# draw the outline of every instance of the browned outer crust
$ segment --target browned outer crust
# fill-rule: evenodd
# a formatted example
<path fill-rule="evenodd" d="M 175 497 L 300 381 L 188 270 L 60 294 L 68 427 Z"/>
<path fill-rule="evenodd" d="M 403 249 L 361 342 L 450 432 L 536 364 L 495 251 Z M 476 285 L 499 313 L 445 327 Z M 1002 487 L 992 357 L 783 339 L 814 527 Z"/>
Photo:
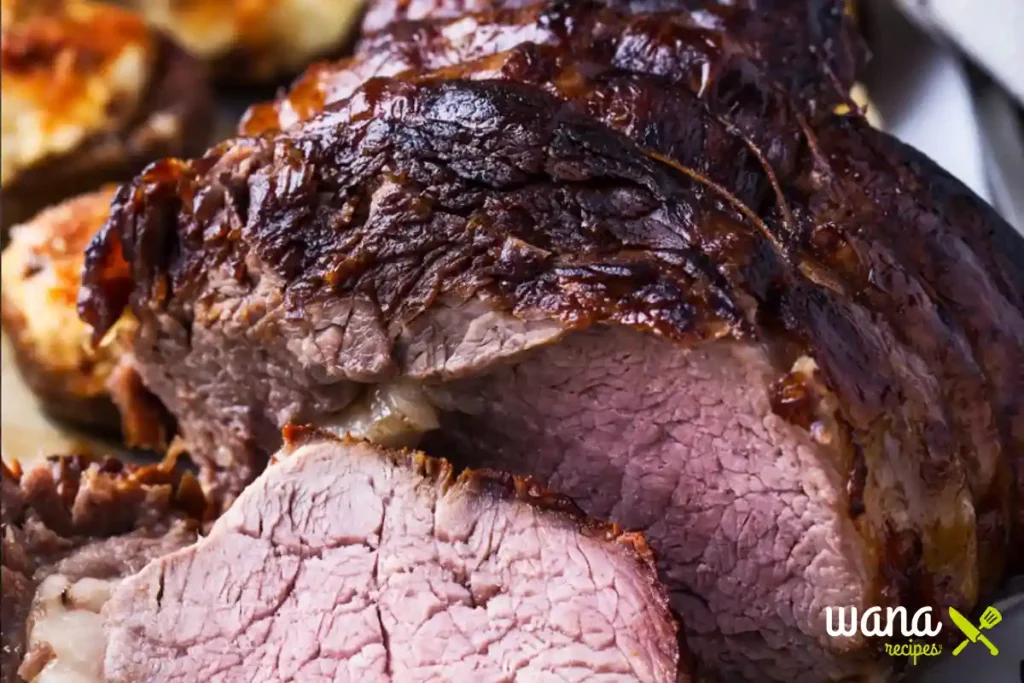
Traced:
<path fill-rule="evenodd" d="M 61 455 L 48 457 L 45 462 L 24 470 L 18 461 L 3 464 L 3 480 L 19 487 L 22 509 L 5 521 L 14 524 L 27 512 L 31 512 L 49 529 L 62 536 L 102 537 L 115 535 L 150 525 L 160 526 L 170 520 L 161 517 L 169 512 L 197 523 L 210 520 L 214 512 L 192 473 L 178 465 L 177 456 L 169 456 L 159 463 L 147 465 L 127 463 L 110 456 Z M 88 495 L 83 498 L 78 493 L 88 488 Z"/>
<path fill-rule="evenodd" d="M 724 81 L 728 87 L 738 87 L 761 71 L 759 56 L 785 35 L 782 45 L 791 47 L 791 32 L 782 32 L 772 21 L 764 22 L 759 14 L 739 9 L 720 8 L 721 18 L 709 12 L 643 13 L 623 14 L 623 3 L 603 3 L 611 6 L 600 10 L 588 3 L 565 4 L 555 1 L 519 7 L 517 3 L 493 3 L 497 8 L 460 19 L 441 12 L 441 19 L 397 24 L 390 29 L 362 40 L 358 56 L 333 64 L 314 64 L 286 93 L 273 102 L 253 106 L 242 119 L 238 131 L 247 136 L 280 130 L 284 111 L 289 120 L 304 120 L 317 114 L 327 104 L 346 98 L 357 85 L 369 78 L 421 72 L 488 56 L 526 41 L 555 46 L 574 54 L 576 64 L 612 62 L 617 68 L 664 75 L 698 89 Z M 778 58 L 770 71 L 808 112 L 826 112 L 845 100 L 856 71 L 852 65 L 842 69 L 843 79 L 822 76 L 836 69 L 817 59 Z M 850 31 L 841 19 L 828 40 L 831 46 L 845 45 L 840 37 Z M 730 29 L 747 27 L 738 37 Z M 680 44 L 694 47 L 678 50 Z M 767 80 L 757 87 L 766 88 Z"/>
<path fill-rule="evenodd" d="M 0 192 L 0 227 L 5 233 L 9 227 L 28 220 L 45 207 L 69 197 L 93 190 L 107 183 L 127 180 L 149 163 L 160 157 L 197 154 L 208 144 L 212 121 L 212 98 L 203 66 L 163 36 L 158 36 L 158 56 L 149 85 L 140 98 L 140 107 L 123 130 L 115 134 L 103 133 L 90 136 L 70 154 L 48 158 L 27 169 Z M 171 116 L 178 124 L 170 138 L 150 126 L 156 115 Z"/>
<path fill-rule="evenodd" d="M 780 198 L 742 207 L 705 181 L 723 179 L 717 156 L 702 170 L 685 147 L 660 151 L 671 135 L 643 125 L 659 118 L 641 104 L 617 110 L 589 93 L 586 77 L 579 94 L 556 80 L 548 90 L 570 105 L 539 95 L 537 87 L 451 81 L 473 75 L 455 70 L 416 82 L 378 79 L 294 134 L 236 141 L 193 163 L 170 162 L 153 170 L 120 195 L 112 227 L 92 252 L 83 314 L 99 324 L 116 318 L 130 295 L 139 314 L 187 316 L 206 269 L 222 260 L 241 266 L 248 249 L 290 282 L 296 312 L 321 299 L 362 293 L 373 298 L 385 326 L 399 323 L 430 307 L 439 294 L 481 294 L 518 316 L 554 318 L 575 329 L 597 324 L 625 324 L 691 345 L 726 334 L 766 343 L 779 355 L 778 412 L 797 424 L 805 424 L 805 405 L 834 405 L 838 430 L 831 451 L 849 474 L 850 511 L 878 560 L 877 604 L 971 606 L 1003 576 L 1013 517 L 1020 509 L 1010 467 L 1021 464 L 1020 406 L 1024 390 L 1024 327 L 1021 242 L 1010 227 L 966 190 L 851 116 L 801 122 L 803 108 L 755 78 L 744 93 L 711 90 L 703 95 L 711 114 L 695 119 L 705 132 L 723 131 L 760 152 L 779 185 Z M 518 223 L 497 202 L 487 211 L 472 203 L 472 194 L 494 186 L 511 195 L 550 185 L 588 189 L 590 181 L 604 193 L 623 182 L 652 203 L 672 229 L 665 232 L 641 221 L 629 238 L 585 231 L 557 211 L 581 242 L 565 245 L 558 234 Z M 427 189 L 432 201 L 408 208 L 427 224 L 437 211 L 467 218 L 471 234 L 443 233 L 454 259 L 425 277 L 387 260 L 388 224 L 363 225 L 356 207 L 388 162 L 415 170 L 394 180 Z M 342 223 L 303 222 L 281 232 L 278 216 L 315 214 L 325 187 L 353 203 L 336 209 Z M 220 181 L 221 173 L 244 162 L 248 179 L 285 166 L 295 175 L 292 189 L 266 181 L 264 195 L 250 195 L 244 180 Z M 399 241 L 408 252 L 428 253 L 437 246 L 411 229 Z M 788 375 L 793 360 L 805 353 L 820 367 L 810 378 Z M 528 59 L 511 65 L 507 80 L 534 82 L 520 76 L 536 64 Z M 654 89 L 622 81 L 620 102 Z M 424 157 L 443 169 L 433 180 L 417 163 Z M 218 199 L 192 204 L 200 189 L 216 188 Z M 334 252 L 339 230 L 353 241 Z M 163 249 L 170 241 L 182 251 L 170 260 Z M 901 486 L 888 486 L 878 477 L 887 471 Z M 213 230 L 223 237 L 212 244 L 199 239 Z M 465 123 L 475 132 L 450 141 Z M 634 143 L 609 133 L 607 126 L 623 131 Z M 120 258 L 122 247 L 132 263 L 130 274 Z"/>
<path fill-rule="evenodd" d="M 622 12 L 635 13 L 697 11 L 702 23 L 720 27 L 757 46 L 757 51 L 774 68 L 782 71 L 793 68 L 795 62 L 820 61 L 821 76 L 849 88 L 866 61 L 866 50 L 847 11 L 847 0 L 642 0 L 600 0 L 592 3 L 580 2 L 575 4 L 586 10 L 587 5 L 607 6 Z M 370 0 L 363 26 L 364 33 L 373 34 L 399 22 L 458 17 L 499 8 L 518 8 L 534 4 L 536 0 Z"/>
<path fill-rule="evenodd" d="M 4 649 L 0 661 L 4 681 L 18 681 L 17 671 L 25 653 L 26 625 L 30 617 L 31 597 L 35 591 L 32 573 L 89 540 L 139 531 L 144 534 L 162 534 L 173 524 L 182 523 L 181 531 L 192 533 L 209 518 L 211 510 L 194 476 L 177 468 L 173 458 L 151 466 L 128 465 L 112 458 L 94 458 L 86 456 L 55 456 L 24 472 L 18 462 L 0 462 L 3 495 L 0 501 L 0 541 L 3 545 L 3 619 L 0 623 L 0 640 Z M 26 669 L 31 670 L 32 662 L 27 660 Z"/>

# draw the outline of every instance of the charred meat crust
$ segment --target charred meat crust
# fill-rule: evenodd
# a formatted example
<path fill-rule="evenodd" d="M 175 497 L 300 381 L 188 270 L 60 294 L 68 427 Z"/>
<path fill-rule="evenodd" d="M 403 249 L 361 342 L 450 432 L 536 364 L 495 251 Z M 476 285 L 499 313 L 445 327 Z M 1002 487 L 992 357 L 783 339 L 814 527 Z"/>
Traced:
<path fill-rule="evenodd" d="M 139 109 L 124 129 L 115 133 L 98 133 L 88 138 L 71 153 L 45 159 L 22 173 L 2 191 L 0 224 L 3 230 L 29 219 L 45 207 L 72 196 L 93 190 L 109 182 L 125 181 L 153 160 L 166 156 L 199 154 L 209 142 L 212 108 L 212 98 L 203 66 L 165 37 L 158 36 L 158 56 L 146 90 L 140 98 Z"/>
<path fill-rule="evenodd" d="M 748 0 L 741 2 L 709 2 L 702 0 L 599 0 L 595 2 L 572 3 L 579 7 L 606 6 L 620 12 L 631 14 L 651 14 L 690 11 L 698 15 L 700 23 L 722 29 L 757 47 L 756 51 L 772 68 L 796 74 L 803 69 L 806 86 L 815 74 L 848 90 L 867 59 L 866 49 L 846 11 L 846 0 Z M 531 0 L 371 0 L 363 25 L 364 34 L 376 34 L 399 23 L 461 17 L 497 9 L 516 9 L 536 4 Z"/>
<path fill-rule="evenodd" d="M 585 3 L 571 4 L 547 2 L 520 8 L 501 8 L 466 17 L 402 23 L 362 41 L 358 56 L 334 65 L 316 64 L 275 102 L 252 107 L 239 126 L 242 134 L 255 135 L 276 130 L 292 122 L 309 118 L 331 103 L 343 99 L 368 78 L 418 73 L 486 57 L 523 43 L 535 43 L 559 48 L 584 73 L 594 65 L 606 65 L 625 71 L 659 75 L 695 91 L 708 100 L 727 106 L 726 100 L 745 101 L 740 112 L 748 126 L 756 124 L 761 116 L 774 115 L 782 91 L 794 95 L 799 111 L 819 116 L 846 100 L 850 83 L 821 78 L 822 64 L 815 60 L 784 60 L 764 73 L 759 55 L 765 47 L 725 30 L 735 21 L 710 21 L 690 13 L 626 15 L 614 9 Z"/>
<path fill-rule="evenodd" d="M 2 465 L 4 481 L 18 488 L 18 503 L 5 512 L 5 523 L 21 526 L 27 516 L 37 519 L 48 529 L 64 537 L 99 537 L 119 535 L 137 529 L 166 523 L 168 513 L 199 523 L 209 519 L 212 511 L 193 474 L 179 466 L 176 457 L 169 457 L 160 463 L 146 466 L 125 463 L 111 456 L 68 455 L 48 457 L 44 463 L 26 470 L 17 462 Z"/>
<path fill-rule="evenodd" d="M 99 336 L 106 332 L 137 284 L 134 304 L 142 309 L 174 303 L 175 296 L 199 282 L 212 246 L 222 261 L 250 242 L 256 253 L 293 285 L 296 305 L 331 292 L 374 291 L 388 325 L 413 318 L 446 291 L 461 297 L 483 289 L 517 314 L 552 316 L 575 328 L 612 320 L 682 340 L 720 337 L 731 326 L 739 335 L 753 332 L 725 277 L 699 249 L 700 234 L 656 231 L 663 210 L 671 224 L 696 228 L 692 209 L 724 222 L 744 220 L 731 205 L 675 169 L 636 152 L 627 142 L 548 96 L 521 85 L 460 83 L 415 84 L 392 80 L 371 81 L 362 95 L 319 120 L 312 136 L 240 139 L 218 146 L 196 163 L 169 160 L 155 165 L 117 193 L 110 221 L 88 250 L 80 311 Z M 424 206 L 386 208 L 398 216 L 419 210 L 429 219 L 435 202 L 457 220 L 444 237 L 431 231 L 421 233 L 409 249 L 460 248 L 458 265 L 469 270 L 446 282 L 424 281 L 418 263 L 395 262 L 394 285 L 379 279 L 382 253 L 364 252 L 357 243 L 340 252 L 334 242 L 336 225 L 323 225 L 321 234 L 276 231 L 271 221 L 256 220 L 255 211 L 273 212 L 315 199 L 310 193 L 323 181 L 321 200 L 329 187 L 354 205 L 369 202 L 372 191 L 387 180 L 429 190 L 437 181 L 454 188 L 477 183 L 476 191 L 463 196 L 423 197 Z M 599 230 L 580 241 L 544 234 L 510 216 L 489 226 L 472 217 L 490 192 L 525 205 L 541 189 L 561 179 L 579 183 L 579 204 L 602 203 L 598 192 L 620 189 L 638 224 L 634 250 L 624 250 L 623 237 Z M 296 175 L 295 192 L 281 193 L 272 177 L 266 193 L 217 182 L 217 177 L 243 159 L 253 178 L 284 161 Z M 456 113 L 472 116 L 464 125 L 481 129 L 448 149 L 433 149 L 430 156 L 455 167 L 444 171 L 424 154 L 459 126 L 451 120 Z M 194 190 L 210 180 L 219 188 L 210 204 L 190 202 Z M 196 241 L 207 221 L 229 221 L 219 239 Z M 493 170 L 478 169 L 479 159 L 495 154 Z M 388 169 L 409 164 L 414 168 L 394 178 Z M 371 227 L 387 238 L 391 222 Z M 453 162 L 457 149 L 465 153 L 465 166 Z M 386 245 L 366 240 L 365 247 L 374 251 Z M 639 308 L 655 302 L 663 304 L 651 312 Z M 117 258 L 123 252 L 131 271 Z M 648 221 L 648 235 L 638 230 Z M 749 257 L 736 250 L 741 263 Z"/>
<path fill-rule="evenodd" d="M 2 494 L 0 498 L 0 539 L 3 545 L 2 560 L 3 618 L 0 622 L 0 672 L 4 681 L 19 681 L 18 671 L 25 653 L 28 625 L 37 580 L 55 564 L 70 556 L 75 550 L 99 539 L 125 534 L 137 534 L 145 538 L 162 536 L 173 524 L 184 525 L 176 530 L 186 539 L 207 518 L 210 509 L 194 477 L 176 468 L 174 460 L 145 467 L 125 464 L 113 458 L 93 458 L 85 456 L 54 456 L 35 468 L 24 471 L 18 463 L 0 463 Z M 109 558 L 112 564 L 128 558 Z"/>

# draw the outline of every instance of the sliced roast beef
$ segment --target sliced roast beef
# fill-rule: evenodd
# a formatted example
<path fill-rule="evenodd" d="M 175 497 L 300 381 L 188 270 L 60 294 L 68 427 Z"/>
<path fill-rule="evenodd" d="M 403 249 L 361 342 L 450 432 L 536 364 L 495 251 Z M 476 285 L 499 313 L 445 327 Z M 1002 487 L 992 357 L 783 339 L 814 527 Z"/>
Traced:
<path fill-rule="evenodd" d="M 0 676 L 5 683 L 103 682 L 102 661 L 105 644 L 100 610 L 120 578 L 138 571 L 152 559 L 192 543 L 207 507 L 192 475 L 184 475 L 172 464 L 139 468 L 108 459 L 98 461 L 80 457 L 59 457 L 24 473 L 2 464 L 2 536 L 3 544 Z"/>
<path fill-rule="evenodd" d="M 428 438 L 470 461 L 536 474 L 576 495 L 587 510 L 649 533 L 676 607 L 688 618 L 689 641 L 712 672 L 755 680 L 811 680 L 885 670 L 894 662 L 876 657 L 865 641 L 830 641 L 823 631 L 825 605 L 973 605 L 979 592 L 979 535 L 1003 554 L 1006 520 L 995 536 L 978 522 L 970 481 L 975 451 L 946 448 L 954 438 L 969 438 L 950 423 L 941 362 L 905 342 L 880 293 L 861 294 L 829 262 L 791 259 L 801 242 L 781 231 L 773 235 L 703 177 L 618 135 L 572 105 L 523 84 L 429 80 L 418 82 L 374 80 L 346 104 L 277 137 L 233 141 L 194 163 L 171 162 L 155 167 L 119 195 L 108 230 L 92 249 L 83 309 L 101 332 L 130 295 L 141 328 L 134 347 L 144 379 L 175 413 L 213 483 L 234 491 L 257 472 L 279 443 L 277 429 L 292 419 L 338 425 L 366 386 L 418 381 L 441 430 Z M 876 249 L 891 246 L 887 231 L 858 235 Z M 997 299 L 1002 316 L 1019 316 L 1019 310 Z M 119 260 L 122 249 L 130 263 L 131 285 Z"/>
<path fill-rule="evenodd" d="M 230 497 L 256 474 L 279 443 L 278 428 L 294 419 L 399 444 L 429 430 L 427 443 L 465 462 L 534 474 L 576 497 L 587 511 L 647 532 L 691 643 L 708 669 L 726 680 L 814 680 L 884 674 L 892 664 L 859 638 L 830 640 L 823 624 L 826 605 L 970 607 L 1003 576 L 1013 520 L 1020 510 L 1011 467 L 1024 459 L 1020 398 L 1024 393 L 1024 258 L 1020 238 L 987 207 L 918 154 L 869 129 L 858 116 L 828 116 L 798 83 L 807 66 L 768 59 L 738 26 L 702 25 L 693 14 L 632 15 L 559 4 L 397 24 L 365 41 L 356 60 L 313 70 L 286 98 L 252 113 L 243 130 L 264 135 L 223 145 L 195 163 L 170 162 L 150 170 L 116 199 L 113 219 L 90 253 L 82 312 L 102 333 L 129 299 L 141 325 L 134 347 L 143 379 L 175 412 L 211 483 Z"/>
<path fill-rule="evenodd" d="M 105 661 L 107 682 L 208 680 L 220 683 L 260 681 L 352 681 L 577 680 L 669 683 L 691 679 L 679 670 L 676 628 L 648 550 L 641 537 L 584 517 L 569 500 L 545 491 L 533 481 L 484 471 L 466 471 L 455 477 L 449 463 L 409 451 L 387 451 L 362 443 L 294 429 L 283 453 L 195 546 L 159 559 L 119 585 L 103 612 L 109 638 Z"/>

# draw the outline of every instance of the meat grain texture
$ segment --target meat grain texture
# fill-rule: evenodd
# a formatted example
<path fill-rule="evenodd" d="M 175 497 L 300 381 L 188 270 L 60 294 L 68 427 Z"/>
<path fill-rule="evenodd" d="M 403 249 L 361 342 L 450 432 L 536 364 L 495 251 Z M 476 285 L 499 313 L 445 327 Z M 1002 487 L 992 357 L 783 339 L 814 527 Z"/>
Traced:
<path fill-rule="evenodd" d="M 143 568 L 149 561 L 195 542 L 198 525 L 206 513 L 206 503 L 193 477 L 175 470 L 172 462 L 160 466 L 134 467 L 115 460 L 62 456 L 24 472 L 1 463 L 0 534 L 2 541 L 0 652 L 0 679 L 5 683 L 52 683 L 56 682 L 103 683 L 103 655 L 106 645 L 100 611 L 119 580 Z"/>
<path fill-rule="evenodd" d="M 216 683 L 263 681 L 633 681 L 673 683 L 690 679 L 677 675 L 676 629 L 648 550 L 639 535 L 623 533 L 614 526 L 588 520 L 566 500 L 543 491 L 532 481 L 484 472 L 465 472 L 456 479 L 449 464 L 414 452 L 385 451 L 362 443 L 309 434 L 287 447 L 198 544 L 154 562 L 119 586 L 104 611 L 109 640 L 104 667 L 107 682 L 208 680 Z"/>
<path fill-rule="evenodd" d="M 833 639 L 825 634 L 825 606 L 971 609 L 1001 582 L 1020 543 L 1024 410 L 1024 242 L 991 209 L 921 154 L 870 128 L 858 113 L 834 114 L 857 64 L 839 3 L 821 2 L 814 13 L 780 13 L 803 33 L 757 30 L 758 4 L 690 11 L 678 3 L 483 7 L 468 16 L 419 15 L 366 36 L 355 59 L 312 69 L 289 94 L 249 114 L 241 137 L 192 162 L 165 161 L 120 191 L 108 227 L 90 249 L 80 310 L 100 334 L 129 305 L 140 322 L 133 349 L 143 380 L 175 415 L 212 488 L 229 499 L 262 470 L 288 422 L 334 424 L 371 387 L 415 383 L 438 419 L 423 444 L 464 464 L 530 474 L 573 497 L 587 513 L 645 533 L 702 668 L 724 680 L 812 681 L 891 676 L 900 665 L 863 638 Z"/>

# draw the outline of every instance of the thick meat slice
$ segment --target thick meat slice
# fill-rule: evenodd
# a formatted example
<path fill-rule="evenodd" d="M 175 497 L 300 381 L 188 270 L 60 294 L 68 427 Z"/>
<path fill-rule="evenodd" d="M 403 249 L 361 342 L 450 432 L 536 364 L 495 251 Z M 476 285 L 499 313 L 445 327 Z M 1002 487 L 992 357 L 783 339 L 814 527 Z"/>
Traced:
<path fill-rule="evenodd" d="M 168 417 L 157 400 L 142 387 L 126 354 L 134 321 L 128 313 L 97 347 L 90 344 L 90 329 L 77 317 L 76 306 L 86 246 L 109 216 L 109 207 L 115 188 L 110 186 L 99 191 L 77 197 L 40 212 L 32 221 L 15 227 L 2 257 L 2 327 L 10 338 L 20 372 L 46 412 L 86 429 L 116 434 L 120 427 L 127 445 L 163 449 L 167 442 Z"/>
<path fill-rule="evenodd" d="M 138 571 L 152 559 L 193 543 L 200 520 L 206 515 L 206 505 L 193 477 L 177 472 L 172 461 L 159 466 L 137 468 L 110 459 L 95 461 L 80 457 L 57 457 L 25 473 L 2 464 L 3 487 L 0 502 L 3 548 L 0 677 L 4 682 L 55 683 L 60 682 L 103 683 L 102 660 L 105 643 L 99 610 L 120 578 Z"/>
<path fill-rule="evenodd" d="M 456 478 L 447 462 L 411 452 L 384 451 L 368 444 L 302 432 L 197 545 L 161 559 L 121 584 L 103 611 L 110 639 L 104 664 L 107 682 L 208 680 L 220 683 L 280 680 L 335 681 L 589 680 L 676 683 L 690 678 L 677 672 L 678 652 L 675 626 L 649 553 L 641 537 L 584 517 L 568 500 L 544 491 L 532 480 L 468 470 Z"/>

